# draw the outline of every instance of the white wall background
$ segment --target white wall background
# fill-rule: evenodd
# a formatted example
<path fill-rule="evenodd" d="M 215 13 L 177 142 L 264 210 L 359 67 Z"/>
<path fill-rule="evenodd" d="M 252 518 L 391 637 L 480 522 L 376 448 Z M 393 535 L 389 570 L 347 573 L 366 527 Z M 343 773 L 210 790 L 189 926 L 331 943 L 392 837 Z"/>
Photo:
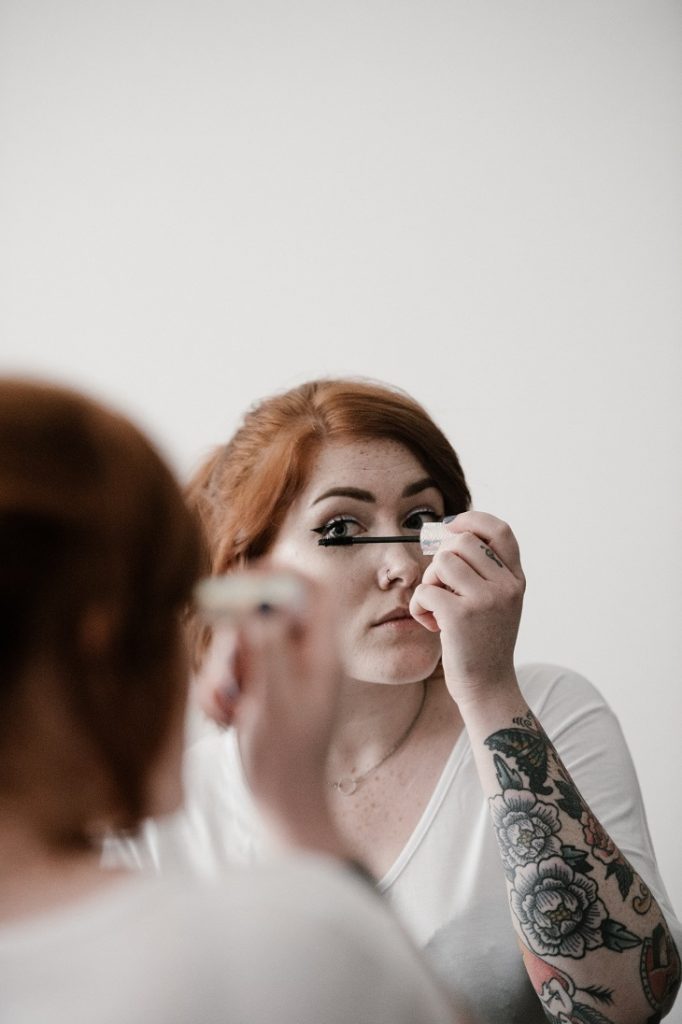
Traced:
<path fill-rule="evenodd" d="M 529 584 L 519 657 L 567 663 L 590 676 L 614 704 L 634 753 L 664 878 L 681 913 L 682 715 L 681 373 L 682 165 L 682 5 L 664 0 L 347 0 L 343 3 L 310 0 L 1 0 L 0 22 L 0 371 L 34 371 L 81 385 L 124 408 L 149 429 L 183 473 L 232 428 L 252 399 L 318 374 L 364 374 L 400 384 L 421 400 L 450 435 L 467 468 L 477 506 L 508 518 L 520 538 Z"/>

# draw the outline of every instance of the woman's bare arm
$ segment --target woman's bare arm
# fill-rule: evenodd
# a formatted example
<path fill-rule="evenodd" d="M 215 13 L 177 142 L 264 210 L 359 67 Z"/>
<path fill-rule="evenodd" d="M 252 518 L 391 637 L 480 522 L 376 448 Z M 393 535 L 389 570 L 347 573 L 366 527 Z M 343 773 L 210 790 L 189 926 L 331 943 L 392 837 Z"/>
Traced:
<path fill-rule="evenodd" d="M 680 984 L 680 959 L 663 914 L 642 880 L 595 818 L 522 695 L 513 669 L 513 653 L 525 585 L 516 541 L 508 526 L 492 516 L 472 511 L 459 516 L 451 525 L 451 534 L 426 571 L 411 603 L 412 612 L 427 628 L 441 631 L 445 679 L 467 728 L 483 790 L 488 800 L 507 881 L 511 914 L 528 974 L 550 1021 L 592 1024 L 654 1024 L 670 1009 Z"/>

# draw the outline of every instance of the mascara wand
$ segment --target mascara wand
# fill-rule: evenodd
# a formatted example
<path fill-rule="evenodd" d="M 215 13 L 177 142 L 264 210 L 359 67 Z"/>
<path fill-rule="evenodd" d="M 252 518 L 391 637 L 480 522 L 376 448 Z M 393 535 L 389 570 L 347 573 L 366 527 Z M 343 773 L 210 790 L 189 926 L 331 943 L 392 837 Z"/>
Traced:
<path fill-rule="evenodd" d="M 357 544 L 390 543 L 415 543 L 420 542 L 420 535 L 415 535 L 411 536 L 360 536 L 356 537 L 352 536 L 344 536 L 323 538 L 318 541 L 318 545 L 327 547 L 332 546 L 347 546 Z"/>
<path fill-rule="evenodd" d="M 447 531 L 445 523 L 441 522 L 424 523 L 419 534 L 392 536 L 368 536 L 332 537 L 320 538 L 318 545 L 326 547 L 335 547 L 350 546 L 358 544 L 407 543 L 419 543 L 423 554 L 434 555 L 440 546 L 441 542 Z"/>

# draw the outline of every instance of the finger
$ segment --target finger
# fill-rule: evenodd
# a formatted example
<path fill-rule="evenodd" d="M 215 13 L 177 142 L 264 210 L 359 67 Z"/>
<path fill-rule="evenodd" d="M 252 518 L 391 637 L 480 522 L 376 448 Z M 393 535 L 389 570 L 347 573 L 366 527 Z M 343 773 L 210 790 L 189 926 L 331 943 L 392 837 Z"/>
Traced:
<path fill-rule="evenodd" d="M 450 555 L 455 554 L 473 570 L 482 580 L 497 583 L 506 577 L 511 578 L 511 574 L 495 551 L 487 543 L 472 533 L 447 534 L 438 551 L 424 573 L 423 581 L 427 583 L 435 583 L 442 577 L 441 572 L 446 571 L 452 560 Z M 443 581 L 452 586 L 448 579 Z"/>
<path fill-rule="evenodd" d="M 267 701 L 270 707 L 275 707 L 281 702 L 292 676 L 291 664 L 292 623 L 287 621 L 284 613 L 267 608 L 253 613 L 243 620 L 240 630 L 240 666 L 242 670 L 242 690 L 245 697 Z"/>
<path fill-rule="evenodd" d="M 491 514 L 478 511 L 469 511 L 460 514 L 447 524 L 448 531 L 453 533 L 470 532 L 481 538 L 499 556 L 501 560 L 518 579 L 525 580 L 521 565 L 519 547 L 515 535 L 507 523 Z"/>
<path fill-rule="evenodd" d="M 340 633 L 337 618 L 336 609 L 331 591 L 318 585 L 310 585 L 310 610 L 314 609 L 314 614 L 310 614 L 306 626 L 306 635 L 304 641 L 307 656 L 310 660 L 310 664 L 335 673 L 339 670 L 339 659 Z"/>
<path fill-rule="evenodd" d="M 235 630 L 229 626 L 221 625 L 214 629 L 207 649 L 193 678 L 193 686 L 198 703 L 206 715 L 220 725 L 227 726 L 231 724 L 239 694 L 238 676 L 236 662 L 237 635 Z"/>
<path fill-rule="evenodd" d="M 440 623 L 446 620 L 447 615 L 451 614 L 453 601 L 461 601 L 461 597 L 439 586 L 420 583 L 416 588 L 411 599 L 409 609 L 414 618 L 432 632 L 440 632 Z"/>
<path fill-rule="evenodd" d="M 435 617 L 431 612 L 426 610 L 412 597 L 410 604 L 410 613 L 417 622 L 431 632 L 440 632 L 440 628 Z"/>
<path fill-rule="evenodd" d="M 471 565 L 464 555 L 468 555 L 473 560 L 485 560 L 485 556 L 478 549 L 479 540 L 469 534 L 471 551 L 460 553 L 447 547 L 441 547 L 425 571 L 421 582 L 426 585 L 444 587 L 461 596 L 471 597 L 480 593 L 483 588 L 489 586 L 489 579 L 481 574 L 477 567 Z M 455 542 L 460 549 L 465 546 L 465 540 Z M 503 570 L 495 567 L 499 579 Z"/>

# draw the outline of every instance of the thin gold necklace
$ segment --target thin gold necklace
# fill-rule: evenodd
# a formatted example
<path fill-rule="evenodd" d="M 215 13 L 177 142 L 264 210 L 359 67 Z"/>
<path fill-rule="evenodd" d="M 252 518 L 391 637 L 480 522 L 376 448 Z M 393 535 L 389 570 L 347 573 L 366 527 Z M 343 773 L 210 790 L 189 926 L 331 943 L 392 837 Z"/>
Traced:
<path fill-rule="evenodd" d="M 337 780 L 329 783 L 330 787 L 337 790 L 346 797 L 355 793 L 359 785 L 396 753 L 401 746 L 405 743 L 413 730 L 421 714 L 425 704 L 427 691 L 427 683 L 424 679 L 422 698 L 416 713 L 407 728 L 384 756 L 379 761 L 364 772 L 356 776 L 346 775 L 342 776 Z"/>

